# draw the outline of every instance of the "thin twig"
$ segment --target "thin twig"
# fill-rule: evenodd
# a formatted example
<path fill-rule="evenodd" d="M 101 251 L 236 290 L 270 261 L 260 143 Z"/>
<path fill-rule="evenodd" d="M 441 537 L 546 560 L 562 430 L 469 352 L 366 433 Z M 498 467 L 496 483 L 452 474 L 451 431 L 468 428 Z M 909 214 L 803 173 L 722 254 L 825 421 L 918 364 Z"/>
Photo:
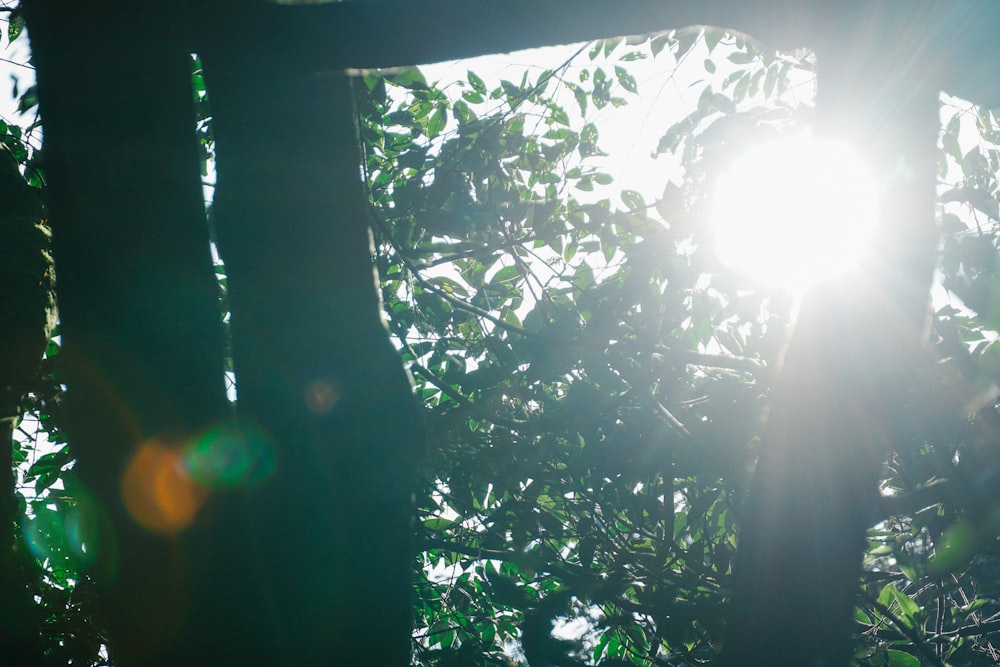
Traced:
<path fill-rule="evenodd" d="M 876 598 L 867 591 L 863 591 L 862 595 L 869 604 L 878 611 L 884 617 L 888 619 L 897 630 L 907 637 L 917 650 L 935 667 L 946 667 L 939 657 L 934 649 L 926 643 L 920 635 L 904 623 L 893 613 L 889 607 L 883 604 Z"/>
<path fill-rule="evenodd" d="M 9 59 L 0 57 L 0 62 L 4 62 L 8 64 L 20 67 L 22 67 L 33 71 L 37 68 L 27 63 L 20 62 L 13 60 Z M 0 11 L 4 11 L 1 7 Z"/>

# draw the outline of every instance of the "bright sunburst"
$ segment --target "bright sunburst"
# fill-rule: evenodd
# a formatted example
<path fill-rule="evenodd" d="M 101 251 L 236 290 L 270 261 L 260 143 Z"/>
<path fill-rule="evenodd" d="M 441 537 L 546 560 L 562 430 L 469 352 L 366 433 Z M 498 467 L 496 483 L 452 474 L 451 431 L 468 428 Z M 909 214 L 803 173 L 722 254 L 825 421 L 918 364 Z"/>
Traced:
<path fill-rule="evenodd" d="M 804 133 L 756 147 L 737 159 L 718 180 L 712 217 L 718 255 L 727 265 L 773 286 L 793 292 L 799 292 L 819 281 L 835 277 L 856 266 L 867 251 L 875 221 L 876 197 L 873 178 L 861 159 L 845 144 Z"/>

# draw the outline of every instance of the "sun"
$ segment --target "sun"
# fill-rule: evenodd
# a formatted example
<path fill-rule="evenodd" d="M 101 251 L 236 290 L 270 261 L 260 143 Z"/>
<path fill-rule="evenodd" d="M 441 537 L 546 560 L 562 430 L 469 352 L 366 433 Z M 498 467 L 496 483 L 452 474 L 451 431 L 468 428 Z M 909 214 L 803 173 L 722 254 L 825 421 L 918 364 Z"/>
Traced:
<path fill-rule="evenodd" d="M 877 194 L 873 176 L 861 158 L 845 143 L 816 137 L 810 133 L 800 133 L 789 137 L 756 146 L 738 158 L 718 177 L 712 212 L 712 222 L 718 257 L 729 267 L 778 289 L 799 293 L 815 283 L 835 278 L 858 266 L 868 252 L 876 217 Z"/>

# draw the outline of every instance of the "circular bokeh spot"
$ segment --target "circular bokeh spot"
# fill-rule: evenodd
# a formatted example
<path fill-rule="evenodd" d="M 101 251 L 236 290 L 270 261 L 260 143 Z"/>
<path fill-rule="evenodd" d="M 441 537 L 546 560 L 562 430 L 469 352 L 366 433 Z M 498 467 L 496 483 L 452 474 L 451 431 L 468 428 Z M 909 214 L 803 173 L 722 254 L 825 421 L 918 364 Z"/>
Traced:
<path fill-rule="evenodd" d="M 192 479 L 207 488 L 236 488 L 256 485 L 271 475 L 275 464 L 275 452 L 272 440 L 258 427 L 243 420 L 221 424 L 207 430 L 198 438 L 192 441 L 183 451 L 183 465 Z"/>
<path fill-rule="evenodd" d="M 179 449 L 157 441 L 150 441 L 140 446 L 127 467 L 122 480 L 121 492 L 126 508 L 134 520 L 150 531 L 165 534 L 175 534 L 191 524 L 207 496 L 207 491 L 194 480 L 189 473 Z"/>
<path fill-rule="evenodd" d="M 305 391 L 305 401 L 308 408 L 314 414 L 321 415 L 329 413 L 339 401 L 342 395 L 342 389 L 339 383 L 335 381 L 323 379 L 316 379 L 307 385 Z"/>

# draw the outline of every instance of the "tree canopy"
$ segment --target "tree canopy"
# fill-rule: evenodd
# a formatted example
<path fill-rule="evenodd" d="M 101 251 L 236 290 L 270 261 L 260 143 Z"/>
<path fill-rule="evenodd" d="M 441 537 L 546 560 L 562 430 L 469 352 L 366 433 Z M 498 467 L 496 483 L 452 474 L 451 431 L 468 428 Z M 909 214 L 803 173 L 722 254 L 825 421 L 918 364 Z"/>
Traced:
<path fill-rule="evenodd" d="M 743 510 L 785 347 L 797 324 L 794 300 L 721 266 L 706 223 L 715 175 L 746 145 L 803 129 L 813 121 L 815 57 L 809 51 L 777 52 L 724 29 L 699 28 L 588 43 L 568 50 L 565 62 L 494 79 L 470 70 L 457 82 L 429 80 L 419 68 L 360 72 L 352 81 L 380 300 L 392 341 L 412 377 L 429 443 L 417 498 L 413 662 L 420 665 L 695 665 L 716 663 L 724 636 Z M 938 156 L 940 253 L 928 346 L 910 351 L 914 373 L 907 383 L 885 388 L 905 407 L 878 482 L 854 613 L 853 656 L 860 666 L 996 665 L 998 507 L 991 491 L 998 478 L 996 275 L 1000 130 L 993 112 L 944 96 Z M 38 426 L 14 441 L 14 460 L 23 512 L 17 537 L 43 617 L 42 639 L 49 664 L 116 664 L 94 596 L 92 571 L 73 522 L 90 498 L 74 472 L 74 444 L 63 435 L 58 339 L 51 342 L 26 406 Z M 656 193 L 621 188 L 609 168 L 599 118 L 609 110 L 642 103 L 683 75 L 690 83 L 685 110 L 649 148 L 666 174 Z M 196 56 L 190 66 L 206 175 L 216 155 L 212 79 Z M 23 164 L 30 184 L 45 190 L 45 161 L 27 130 L 5 118 L 3 142 Z M 268 142 L 295 144 L 276 120 Z M 881 324 L 875 319 L 851 323 L 861 337 Z M 639 63 L 664 74 L 652 81 L 635 76 Z M 301 467 L 287 479 L 316 484 L 313 473 Z M 355 540 L 379 540 L 375 522 Z M 336 563 L 345 579 L 362 564 Z M 294 572 L 307 586 L 321 571 Z M 826 571 L 819 562 L 813 572 L 817 591 Z M 228 289 L 227 265 L 219 264 L 220 284 Z M 837 348 L 812 351 L 836 361 Z M 20 34 L 14 13 L 8 38 Z M 392 393 L 378 398 L 394 410 Z"/>

